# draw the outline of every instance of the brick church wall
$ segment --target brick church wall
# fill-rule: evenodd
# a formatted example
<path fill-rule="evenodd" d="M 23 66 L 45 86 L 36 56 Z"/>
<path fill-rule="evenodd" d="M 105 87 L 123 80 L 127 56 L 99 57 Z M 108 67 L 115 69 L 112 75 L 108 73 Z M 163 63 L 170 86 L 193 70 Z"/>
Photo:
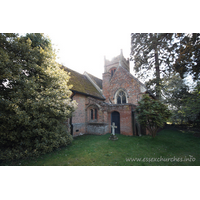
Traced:
<path fill-rule="evenodd" d="M 73 114 L 72 120 L 73 128 L 73 136 L 77 136 L 85 133 L 85 123 L 86 121 L 85 116 L 86 118 L 85 114 L 85 110 L 86 96 L 78 93 L 77 92 L 73 98 L 74 101 L 75 99 L 78 104 L 78 107 L 77 108 Z"/>
<path fill-rule="evenodd" d="M 131 136 L 136 135 L 136 124 L 133 111 L 135 110 L 136 106 L 141 95 L 141 91 L 145 92 L 144 87 L 139 81 L 130 74 L 129 69 L 130 71 L 129 63 L 123 56 L 121 51 L 121 55 L 116 57 L 111 62 L 105 59 L 105 63 L 102 83 L 102 87 L 98 90 L 101 94 L 101 88 L 104 95 L 100 94 L 96 96 L 87 92 L 79 91 L 82 93 L 77 93 L 73 96 L 73 100 L 77 100 L 78 106 L 72 117 L 73 131 L 73 136 L 76 136 L 84 134 L 95 134 L 100 135 L 108 133 L 111 133 L 111 120 L 112 112 L 117 111 L 120 115 L 120 134 L 127 135 Z M 116 98 L 118 90 L 121 90 L 125 92 L 127 100 L 125 104 L 116 104 Z M 83 78 L 80 80 L 84 80 L 88 77 L 83 77 L 74 73 L 77 76 Z M 92 111 L 93 109 L 93 119 L 91 116 Z M 94 117 L 96 112 L 97 109 L 97 117 Z M 102 95 L 102 99 L 98 97 Z M 89 85 L 86 86 L 91 89 Z M 115 116 L 116 112 L 112 114 Z M 95 84 L 92 81 L 91 84 Z M 118 121 L 118 117 L 116 121 Z"/>
<path fill-rule="evenodd" d="M 114 105 L 115 101 L 114 97 L 117 90 L 121 88 L 122 89 L 123 89 L 127 92 L 128 98 L 128 103 L 137 104 L 138 94 L 140 93 L 140 89 L 139 84 L 130 74 L 127 70 L 121 67 L 115 72 L 115 73 L 110 82 L 109 89 L 110 94 L 109 97 Z"/>
<path fill-rule="evenodd" d="M 108 133 L 107 113 L 107 111 L 105 111 L 105 106 L 103 101 L 88 97 L 87 99 L 88 101 L 86 104 L 86 133 L 89 134 L 95 134 L 100 135 Z M 93 115 L 96 108 L 97 112 L 97 117 L 96 119 L 94 114 L 93 116 L 93 119 L 91 119 L 91 110 L 93 110 Z"/>
<path fill-rule="evenodd" d="M 120 113 L 120 134 L 132 136 L 133 135 L 132 118 L 132 111 L 135 107 L 134 106 L 129 104 L 123 105 L 124 104 L 118 105 L 120 104 L 116 104 L 114 105 L 110 105 L 108 111 L 108 120 L 110 123 L 111 125 L 111 118 L 112 112 L 116 111 Z M 109 132 L 111 132 L 110 130 Z"/>
<path fill-rule="evenodd" d="M 108 107 L 108 116 L 109 132 L 110 132 L 111 117 L 112 111 L 116 111 L 120 113 L 120 133 L 126 135 L 135 135 L 135 129 L 133 126 L 132 112 L 137 104 L 141 93 L 141 86 L 138 80 L 133 77 L 128 70 L 120 66 L 116 68 L 116 70 L 112 77 L 110 72 L 108 69 L 103 75 L 103 93 L 106 98 L 106 102 L 111 103 Z M 118 89 L 121 89 L 126 92 L 127 96 L 127 103 L 125 104 L 116 104 L 116 92 L 120 90 Z"/>
<path fill-rule="evenodd" d="M 105 96 L 106 100 L 104 100 L 108 103 L 109 103 L 110 93 L 110 84 L 111 74 L 108 72 L 104 73 L 103 74 L 103 80 L 102 85 L 103 83 L 102 87 L 103 91 L 103 95 Z"/>

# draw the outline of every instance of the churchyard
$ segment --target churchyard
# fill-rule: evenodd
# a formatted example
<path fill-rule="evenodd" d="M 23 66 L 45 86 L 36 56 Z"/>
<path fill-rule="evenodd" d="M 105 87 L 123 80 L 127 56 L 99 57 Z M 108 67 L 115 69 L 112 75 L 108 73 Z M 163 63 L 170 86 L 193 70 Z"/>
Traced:
<path fill-rule="evenodd" d="M 103 136 L 93 135 L 86 135 L 75 137 L 72 143 L 66 147 L 60 148 L 50 153 L 31 159 L 19 160 L 1 163 L 4 166 L 200 166 L 200 137 L 197 137 L 196 133 L 171 129 L 164 129 L 157 134 L 155 138 L 149 136 L 133 137 L 116 134 L 118 139 L 114 141 L 109 139 L 112 134 L 101 135 Z"/>

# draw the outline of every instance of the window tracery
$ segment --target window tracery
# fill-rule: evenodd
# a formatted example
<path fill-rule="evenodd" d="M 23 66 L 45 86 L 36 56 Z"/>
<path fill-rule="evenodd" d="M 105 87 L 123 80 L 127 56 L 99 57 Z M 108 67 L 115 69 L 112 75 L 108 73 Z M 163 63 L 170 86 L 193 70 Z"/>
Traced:
<path fill-rule="evenodd" d="M 115 99 L 115 103 L 118 104 L 124 104 L 128 103 L 127 98 L 126 92 L 121 89 L 120 90 L 116 92 Z"/>

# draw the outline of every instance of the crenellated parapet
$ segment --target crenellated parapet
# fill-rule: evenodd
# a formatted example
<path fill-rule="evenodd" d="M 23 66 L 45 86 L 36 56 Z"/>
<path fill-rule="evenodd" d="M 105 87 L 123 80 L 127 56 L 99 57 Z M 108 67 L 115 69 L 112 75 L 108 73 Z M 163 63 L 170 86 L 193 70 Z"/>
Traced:
<path fill-rule="evenodd" d="M 110 70 L 110 69 L 119 67 L 120 66 L 121 66 L 127 70 L 129 73 L 130 71 L 129 59 L 124 58 L 122 50 L 121 51 L 120 55 L 119 55 L 115 57 L 111 60 L 107 60 L 105 56 L 104 59 L 104 73 L 109 72 Z"/>

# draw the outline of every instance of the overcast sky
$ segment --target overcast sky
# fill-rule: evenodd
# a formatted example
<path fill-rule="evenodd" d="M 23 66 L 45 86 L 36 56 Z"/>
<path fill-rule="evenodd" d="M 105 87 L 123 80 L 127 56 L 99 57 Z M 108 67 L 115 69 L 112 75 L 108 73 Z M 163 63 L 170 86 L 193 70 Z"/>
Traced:
<path fill-rule="evenodd" d="M 87 31 L 85 32 L 80 32 L 76 29 L 74 32 L 52 33 L 46 33 L 51 39 L 55 49 L 59 50 L 57 54 L 59 57 L 58 62 L 82 74 L 85 71 L 92 74 L 97 77 L 102 78 L 102 74 L 104 69 L 104 55 L 107 59 L 111 59 L 115 56 L 119 55 L 122 48 L 123 54 L 125 58 L 129 58 L 130 54 L 130 34 L 122 31 L 112 32 L 108 33 Z"/>
<path fill-rule="evenodd" d="M 10 2 L 4 0 L 1 12 L 2 17 L 0 29 L 7 27 L 0 32 L 13 32 L 26 33 L 41 32 L 47 34 L 55 45 L 55 49 L 60 49 L 58 53 L 60 63 L 72 69 L 81 73 L 86 71 L 102 79 L 104 64 L 104 56 L 110 59 L 115 56 L 119 55 L 121 48 L 126 59 L 130 56 L 130 33 L 135 32 L 185 32 L 185 27 L 189 28 L 194 27 L 192 21 L 187 17 L 172 14 L 180 7 L 180 2 L 173 2 L 173 7 L 171 2 L 159 6 L 158 1 L 147 1 L 113 0 L 103 0 L 99 1 L 89 0 L 75 0 L 71 1 L 67 0 L 48 1 L 36 0 L 28 6 L 24 7 L 26 1 L 19 0 Z M 189 4 L 181 1 L 181 11 L 188 13 Z M 198 13 L 198 8 L 192 6 L 193 13 Z M 7 12 L 7 8 L 9 8 L 10 16 Z M 182 29 L 177 30 L 177 26 Z M 199 32 L 195 30 L 192 32 Z M 133 68 L 131 65 L 131 72 Z"/>
<path fill-rule="evenodd" d="M 101 79 L 104 68 L 104 56 L 110 59 L 120 54 L 121 48 L 126 59 L 130 56 L 130 33 L 131 35 L 129 18 L 132 8 L 126 5 L 131 5 L 133 4 L 126 0 L 122 1 L 111 1 L 107 0 L 97 1 L 86 0 L 84 1 L 67 1 L 68 3 L 63 6 L 55 5 L 54 11 L 56 7 L 60 10 L 58 15 L 59 19 L 55 21 L 53 16 L 49 23 L 54 24 L 55 28 L 50 31 L 47 27 L 47 32 L 45 32 L 51 39 L 56 49 L 60 49 L 58 55 L 60 58 L 58 62 L 78 72 L 82 73 L 86 71 Z"/>

